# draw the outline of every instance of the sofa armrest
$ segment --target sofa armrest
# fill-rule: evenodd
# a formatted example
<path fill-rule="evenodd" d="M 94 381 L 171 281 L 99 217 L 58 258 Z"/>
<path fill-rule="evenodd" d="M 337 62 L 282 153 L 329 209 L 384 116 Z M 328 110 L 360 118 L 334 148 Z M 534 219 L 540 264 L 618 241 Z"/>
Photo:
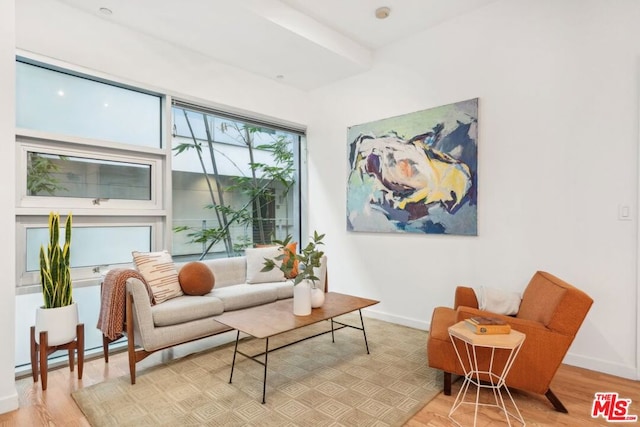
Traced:
<path fill-rule="evenodd" d="M 454 310 L 461 306 L 469 307 L 478 308 L 479 306 L 474 290 L 470 287 L 458 286 L 455 291 Z"/>
<path fill-rule="evenodd" d="M 127 292 L 133 297 L 133 327 L 135 338 L 135 342 L 139 345 L 145 348 L 145 338 L 154 328 L 152 312 L 146 285 L 141 280 L 134 278 L 129 278 L 127 281 Z"/>

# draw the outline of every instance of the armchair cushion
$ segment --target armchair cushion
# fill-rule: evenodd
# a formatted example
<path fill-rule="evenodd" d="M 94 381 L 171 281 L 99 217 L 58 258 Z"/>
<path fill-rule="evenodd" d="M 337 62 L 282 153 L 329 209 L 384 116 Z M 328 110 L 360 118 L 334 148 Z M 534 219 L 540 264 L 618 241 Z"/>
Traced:
<path fill-rule="evenodd" d="M 524 293 L 520 309 L 517 314 L 518 318 L 528 319 L 539 322 L 545 325 L 549 325 L 557 307 L 562 299 L 566 290 L 555 283 L 545 279 L 541 276 L 536 274 L 531 280 Z"/>

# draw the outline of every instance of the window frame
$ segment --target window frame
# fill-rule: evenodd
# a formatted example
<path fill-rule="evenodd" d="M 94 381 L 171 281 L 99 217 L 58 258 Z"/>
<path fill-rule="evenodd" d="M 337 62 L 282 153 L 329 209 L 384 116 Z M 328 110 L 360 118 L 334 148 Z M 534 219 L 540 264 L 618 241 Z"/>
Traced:
<path fill-rule="evenodd" d="M 17 254 L 23 254 L 16 257 L 17 276 L 16 288 L 21 289 L 20 293 L 28 293 L 32 291 L 40 291 L 40 282 L 39 271 L 27 271 L 26 264 L 26 252 L 28 228 L 48 228 L 48 215 L 21 215 L 16 217 L 16 230 Z M 137 217 L 125 216 L 79 216 L 73 215 L 73 228 L 78 228 L 131 226 L 150 227 L 150 247 L 152 251 L 163 238 L 165 223 L 164 219 L 156 216 L 141 216 Z M 110 264 L 103 264 L 95 266 L 71 268 L 72 279 L 75 288 L 94 284 L 99 281 L 108 270 L 114 268 L 129 268 L 133 266 L 133 259 L 130 263 Z M 62 217 L 66 219 L 66 214 L 61 213 Z"/>
<path fill-rule="evenodd" d="M 162 214 L 164 205 L 162 186 L 164 162 L 161 156 L 152 155 L 135 151 L 123 153 L 94 146 L 73 146 L 60 141 L 53 137 L 47 140 L 39 139 L 32 139 L 21 135 L 16 135 L 16 170 L 17 174 L 16 205 L 19 214 L 28 214 L 33 209 L 45 206 L 49 209 L 82 211 L 87 210 L 86 214 L 100 214 L 105 210 L 120 210 L 122 214 L 128 211 L 139 212 L 143 210 L 147 216 L 150 211 L 157 211 L 157 214 Z M 150 177 L 151 183 L 150 200 L 135 200 L 119 199 L 99 200 L 98 205 L 93 202 L 98 199 L 75 197 L 43 196 L 28 196 L 27 182 L 28 152 L 36 152 L 46 154 L 85 158 L 115 162 L 134 163 L 148 166 L 152 169 Z"/>
<path fill-rule="evenodd" d="M 70 211 L 74 217 L 74 226 L 151 225 L 151 251 L 166 249 L 172 252 L 172 148 L 172 110 L 175 98 L 182 107 L 217 115 L 233 121 L 238 120 L 259 126 L 274 127 L 280 130 L 298 134 L 299 138 L 294 155 L 298 177 L 293 189 L 295 193 L 293 211 L 294 226 L 300 233 L 300 238 L 307 236 L 306 211 L 306 186 L 308 172 L 306 138 L 306 125 L 255 112 L 144 84 L 34 53 L 17 49 L 15 60 L 66 74 L 160 97 L 160 121 L 161 127 L 159 148 L 103 140 L 16 127 L 15 131 L 16 157 L 16 197 L 15 201 L 16 253 L 20 254 L 26 251 L 26 228 L 47 226 L 48 212 L 59 211 L 63 216 Z M 80 198 L 37 196 L 27 196 L 26 178 L 27 151 L 36 151 L 54 154 L 68 153 L 73 156 L 95 158 L 98 154 L 111 161 L 140 162 L 152 164 L 152 201 L 114 201 L 93 205 L 90 198 Z M 38 272 L 26 274 L 26 258 L 18 257 L 16 267 L 16 295 L 41 292 Z M 99 285 L 106 269 L 115 266 L 99 266 L 73 269 L 74 287 L 94 286 Z M 141 202 L 147 202 L 147 206 L 141 208 Z M 133 266 L 129 264 L 117 267 Z"/>
<path fill-rule="evenodd" d="M 70 211 L 73 215 L 73 227 L 150 226 L 150 251 L 166 247 L 168 213 L 166 207 L 171 198 L 164 190 L 171 183 L 167 179 L 167 170 L 171 153 L 165 141 L 170 140 L 169 118 L 166 107 L 170 104 L 170 96 L 160 91 L 49 58 L 41 58 L 37 55 L 18 52 L 15 63 L 21 62 L 64 73 L 78 78 L 91 80 L 121 88 L 160 97 L 159 119 L 161 130 L 157 147 L 124 143 L 17 127 L 15 131 L 16 157 L 16 197 L 15 201 L 16 259 L 16 294 L 20 295 L 41 292 L 39 271 L 27 272 L 26 267 L 26 252 L 28 228 L 48 228 L 48 216 L 51 211 L 58 211 L 64 216 Z M 50 154 L 146 165 L 151 167 L 151 187 L 150 200 L 111 199 L 94 205 L 92 198 L 44 196 L 31 196 L 27 194 L 27 168 L 29 151 Z M 119 267 L 129 268 L 134 265 L 130 263 L 72 268 L 71 272 L 74 288 L 99 285 L 107 269 Z"/>

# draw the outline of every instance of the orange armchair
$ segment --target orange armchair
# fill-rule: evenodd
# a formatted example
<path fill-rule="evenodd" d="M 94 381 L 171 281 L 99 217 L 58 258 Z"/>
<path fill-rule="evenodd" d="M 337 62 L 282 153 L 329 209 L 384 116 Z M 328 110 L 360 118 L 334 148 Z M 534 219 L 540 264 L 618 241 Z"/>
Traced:
<path fill-rule="evenodd" d="M 587 294 L 549 273 L 538 271 L 533 276 L 524 292 L 518 313 L 514 316 L 507 316 L 479 310 L 477 298 L 472 288 L 466 287 L 457 287 L 455 295 L 454 308 L 442 307 L 435 308 L 432 316 L 431 327 L 427 343 L 427 351 L 429 366 L 444 371 L 444 391 L 446 395 L 451 395 L 451 374 L 464 375 L 448 333 L 448 327 L 466 318 L 474 316 L 488 316 L 503 319 L 514 329 L 526 334 L 526 338 L 506 380 L 506 386 L 539 394 L 545 394 L 556 410 L 562 412 L 568 412 L 565 407 L 549 388 L 551 382 L 576 335 L 593 302 Z"/>

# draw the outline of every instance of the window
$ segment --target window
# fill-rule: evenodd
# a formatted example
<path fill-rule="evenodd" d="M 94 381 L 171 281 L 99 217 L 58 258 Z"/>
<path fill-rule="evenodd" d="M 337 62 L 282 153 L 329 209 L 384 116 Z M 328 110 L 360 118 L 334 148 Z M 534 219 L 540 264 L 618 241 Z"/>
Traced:
<path fill-rule="evenodd" d="M 72 146 L 52 136 L 48 141 L 20 136 L 17 139 L 19 157 L 17 157 L 19 208 L 33 208 L 46 206 L 63 210 L 91 209 L 97 212 L 100 208 L 117 209 L 161 209 L 163 201 L 162 182 L 162 174 L 164 163 L 162 156 L 153 155 L 143 152 L 130 152 L 114 153 L 112 150 L 86 144 Z"/>
<path fill-rule="evenodd" d="M 85 247 L 96 246 L 96 251 L 72 251 L 70 260 L 71 268 L 92 267 L 107 264 L 126 264 L 131 262 L 131 249 L 143 252 L 151 251 L 151 226 L 79 226 L 75 225 L 72 234 L 72 239 L 75 246 Z M 49 240 L 49 232 L 48 227 L 26 228 L 26 272 L 38 271 L 40 267 L 38 253 L 42 244 L 45 248 Z M 64 233 L 62 228 L 60 235 L 60 243 L 64 244 Z"/>
<path fill-rule="evenodd" d="M 173 194 L 173 255 L 187 259 L 239 255 L 246 247 L 258 244 L 269 244 L 274 239 L 283 239 L 290 234 L 298 241 L 300 237 L 299 214 L 299 147 L 302 136 L 297 132 L 220 115 L 205 109 L 184 106 L 178 103 L 174 106 L 172 176 Z"/>
<path fill-rule="evenodd" d="M 75 287 L 86 284 L 97 284 L 103 268 L 130 264 L 132 250 L 149 251 L 165 247 L 166 211 L 164 205 L 164 171 L 167 166 L 167 154 L 162 146 L 162 96 L 133 89 L 117 83 L 102 81 L 67 70 L 53 69 L 43 65 L 18 60 L 16 76 L 17 82 L 16 99 L 18 212 L 17 223 L 18 255 L 18 286 L 38 285 L 39 281 L 39 247 L 46 242 L 48 234 L 48 212 L 55 211 L 64 216 L 73 213 L 72 274 Z"/>
<path fill-rule="evenodd" d="M 75 288 L 85 281 L 90 283 L 101 276 L 105 270 L 115 266 L 131 264 L 131 251 L 136 250 L 144 252 L 153 250 L 158 241 L 162 241 L 163 223 L 161 218 L 147 217 L 91 217 L 73 215 L 71 266 Z M 22 286 L 39 285 L 39 246 L 48 244 L 48 216 L 40 215 L 18 216 L 18 227 L 16 235 L 18 240 L 17 263 L 20 274 L 18 285 Z M 61 211 L 61 221 L 66 220 L 66 214 Z M 60 239 L 64 241 L 64 233 L 61 229 Z"/>
<path fill-rule="evenodd" d="M 18 252 L 28 254 L 18 261 L 19 285 L 37 285 L 37 255 L 46 229 L 48 212 L 53 211 L 74 216 L 72 274 L 76 288 L 84 280 L 94 285 L 100 277 L 100 269 L 130 263 L 130 252 L 169 249 L 177 260 L 241 255 L 245 247 L 262 244 L 291 235 L 300 241 L 300 148 L 304 135 L 297 129 L 214 110 L 182 101 L 171 104 L 168 96 L 19 57 L 16 75 L 17 212 Z M 163 117 L 171 117 L 171 123 L 163 125 Z M 170 182 L 172 194 L 169 198 L 167 186 Z"/>
<path fill-rule="evenodd" d="M 63 135 L 157 148 L 161 148 L 161 96 L 141 92 L 60 71 L 24 62 L 17 62 L 16 77 L 16 127 Z"/>
<path fill-rule="evenodd" d="M 74 197 L 100 199 L 151 200 L 151 165 L 111 161 L 92 158 L 68 156 L 28 151 L 27 156 L 27 196 Z"/>

